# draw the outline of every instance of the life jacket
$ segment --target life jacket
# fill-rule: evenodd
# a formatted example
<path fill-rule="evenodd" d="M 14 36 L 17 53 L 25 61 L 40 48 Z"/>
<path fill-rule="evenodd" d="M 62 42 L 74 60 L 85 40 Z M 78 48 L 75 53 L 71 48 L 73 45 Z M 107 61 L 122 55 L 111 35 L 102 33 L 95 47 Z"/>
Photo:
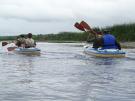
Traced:
<path fill-rule="evenodd" d="M 105 34 L 103 37 L 103 47 L 101 48 L 106 49 L 117 49 L 118 47 L 116 45 L 116 40 L 114 36 L 110 34 Z"/>

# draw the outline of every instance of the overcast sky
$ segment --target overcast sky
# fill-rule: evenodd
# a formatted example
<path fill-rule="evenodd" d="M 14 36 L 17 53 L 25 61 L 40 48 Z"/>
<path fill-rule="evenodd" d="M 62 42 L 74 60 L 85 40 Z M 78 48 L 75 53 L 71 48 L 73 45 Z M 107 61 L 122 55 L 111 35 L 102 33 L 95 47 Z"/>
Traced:
<path fill-rule="evenodd" d="M 0 35 L 18 35 L 24 33 L 32 32 L 34 34 L 43 34 L 56 33 L 66 31 L 79 31 L 73 27 L 74 23 L 77 21 L 85 20 L 87 22 L 92 26 L 90 27 L 101 27 L 108 26 L 116 24 L 130 23 L 134 23 L 135 21 L 135 13 L 134 9 L 135 9 L 134 3 L 135 5 L 135 0 L 0 0 Z"/>

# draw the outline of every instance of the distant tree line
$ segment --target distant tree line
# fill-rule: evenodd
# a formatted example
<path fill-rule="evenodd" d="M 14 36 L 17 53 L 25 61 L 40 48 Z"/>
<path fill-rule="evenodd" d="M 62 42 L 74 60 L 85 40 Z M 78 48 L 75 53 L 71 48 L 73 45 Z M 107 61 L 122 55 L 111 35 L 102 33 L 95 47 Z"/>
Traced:
<path fill-rule="evenodd" d="M 79 33 L 75 32 L 61 32 L 57 34 L 50 34 L 42 35 L 44 34 L 36 35 L 35 34 L 34 39 L 41 41 L 86 41 L 88 34 L 89 33 L 79 32 L 81 33 L 77 32 Z"/>
<path fill-rule="evenodd" d="M 9 40 L 15 40 L 17 36 L 0 36 L 0 41 Z"/>
<path fill-rule="evenodd" d="M 84 41 L 88 40 L 88 34 L 89 33 L 82 32 L 61 32 L 57 34 L 45 34 L 33 35 L 33 38 L 38 41 Z M 124 24 L 111 26 L 103 28 L 95 28 L 93 29 L 97 31 L 106 29 L 110 30 L 111 33 L 116 36 L 116 38 L 120 41 L 135 41 L 135 23 L 131 24 Z M 7 40 L 16 40 L 17 36 L 0 36 L 0 41 Z M 89 36 L 89 38 L 90 38 L 94 37 L 92 36 L 93 35 Z"/>

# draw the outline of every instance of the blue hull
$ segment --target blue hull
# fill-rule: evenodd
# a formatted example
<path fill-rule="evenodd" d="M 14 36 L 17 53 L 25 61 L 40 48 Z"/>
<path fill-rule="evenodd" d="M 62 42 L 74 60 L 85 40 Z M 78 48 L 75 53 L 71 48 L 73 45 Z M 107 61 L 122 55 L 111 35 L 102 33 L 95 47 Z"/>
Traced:
<path fill-rule="evenodd" d="M 38 54 L 42 51 L 40 49 L 36 48 L 17 48 L 13 51 L 16 53 L 25 54 Z"/>
<path fill-rule="evenodd" d="M 89 47 L 85 47 L 84 50 L 85 53 L 96 57 L 114 57 L 118 58 L 121 57 L 125 57 L 125 55 L 126 53 L 121 50 L 115 49 L 96 49 Z"/>

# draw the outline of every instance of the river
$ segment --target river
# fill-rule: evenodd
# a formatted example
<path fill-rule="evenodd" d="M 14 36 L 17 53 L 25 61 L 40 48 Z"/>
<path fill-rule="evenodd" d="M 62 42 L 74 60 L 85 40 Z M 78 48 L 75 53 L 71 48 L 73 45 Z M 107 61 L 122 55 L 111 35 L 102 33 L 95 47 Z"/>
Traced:
<path fill-rule="evenodd" d="M 0 101 L 135 101 L 135 49 L 125 49 L 126 53 L 127 53 L 125 58 L 97 58 L 87 55 L 83 53 L 83 47 L 84 43 L 41 43 L 41 42 L 37 44 L 37 47 L 41 49 L 41 56 L 30 56 L 18 54 L 10 53 L 5 50 L 5 47 L 1 47 L 0 56 Z"/>

